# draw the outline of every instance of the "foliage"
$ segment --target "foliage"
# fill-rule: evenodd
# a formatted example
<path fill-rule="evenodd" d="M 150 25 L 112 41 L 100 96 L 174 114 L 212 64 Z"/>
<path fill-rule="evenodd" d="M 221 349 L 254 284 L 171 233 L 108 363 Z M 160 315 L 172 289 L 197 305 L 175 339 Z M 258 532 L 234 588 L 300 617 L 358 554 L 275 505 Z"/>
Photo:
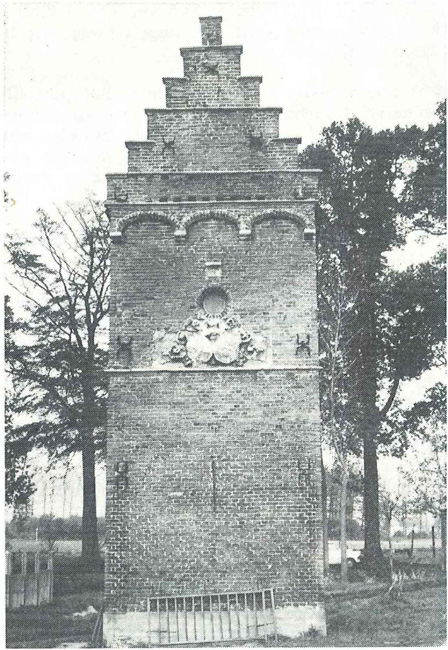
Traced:
<path fill-rule="evenodd" d="M 343 480 L 343 470 L 339 464 L 335 463 L 331 470 L 326 471 L 327 493 L 327 507 L 329 519 L 335 519 L 340 518 L 341 502 L 341 491 Z M 362 475 L 352 466 L 347 468 L 347 478 L 346 482 L 347 498 L 346 510 L 347 518 L 351 518 L 353 515 L 356 499 L 362 495 L 363 487 L 363 482 Z"/>
<path fill-rule="evenodd" d="M 353 398 L 353 386 L 354 378 L 351 370 L 356 361 L 356 355 L 351 344 L 356 331 L 356 316 L 355 312 L 359 291 L 356 280 L 356 275 L 345 270 L 339 258 L 330 252 L 322 251 L 319 258 L 319 289 L 318 293 L 320 362 L 321 369 L 320 390 L 324 438 L 336 455 L 340 467 L 345 463 L 350 453 L 358 455 L 361 451 L 360 441 L 354 424 L 356 420 L 355 415 L 360 406 L 358 400 Z"/>
<path fill-rule="evenodd" d="M 31 449 L 29 442 L 23 439 L 21 435 L 16 435 L 13 414 L 21 400 L 21 395 L 14 380 L 13 368 L 20 354 L 15 338 L 19 325 L 15 319 L 8 295 L 5 299 L 5 334 L 4 341 L 6 377 L 5 404 L 5 494 L 6 504 L 13 507 L 14 511 L 18 512 L 28 504 L 29 500 L 35 489 L 30 465 L 28 461 L 28 455 Z"/>
<path fill-rule="evenodd" d="M 40 517 L 32 517 L 19 521 L 15 519 L 5 524 L 5 535 L 7 539 L 20 539 L 35 540 L 36 532 L 37 528 L 39 539 L 44 539 L 49 535 L 58 540 L 77 540 L 82 538 L 82 518 L 78 516 L 73 516 L 65 518 L 44 515 Z M 104 518 L 98 518 L 98 532 L 101 539 L 105 534 L 105 523 Z"/>
<path fill-rule="evenodd" d="M 440 382 L 426 391 L 424 399 L 416 403 L 404 414 L 402 426 L 412 428 L 417 438 L 416 453 L 409 461 L 409 468 L 403 472 L 411 496 L 410 505 L 415 512 L 421 512 L 428 511 L 437 516 L 442 508 L 446 508 L 447 466 L 446 413 L 446 386 Z"/>
<path fill-rule="evenodd" d="M 403 413 L 405 426 L 412 428 L 415 433 L 420 439 L 424 441 L 428 439 L 429 429 L 436 429 L 445 425 L 446 419 L 446 394 L 447 390 L 446 385 L 441 382 L 437 382 L 434 386 L 426 390 L 424 398 L 416 403 Z"/>
<path fill-rule="evenodd" d="M 393 132 L 376 133 L 353 117 L 346 124 L 334 123 L 324 131 L 318 144 L 305 150 L 301 158 L 301 166 L 322 169 L 320 208 L 317 212 L 317 228 L 319 267 L 319 287 L 321 295 L 330 284 L 336 263 L 343 287 L 348 277 L 355 290 L 347 301 L 350 317 L 340 324 L 343 330 L 344 356 L 347 361 L 344 381 L 345 391 L 334 390 L 334 398 L 337 402 L 341 393 L 341 427 L 344 432 L 346 450 L 357 452 L 362 444 L 364 460 L 366 544 L 366 558 L 377 564 L 381 555 L 380 545 L 376 438 L 378 434 L 377 318 L 378 284 L 384 265 L 383 255 L 393 247 L 402 243 L 403 239 L 397 227 L 395 217 L 398 211 L 398 201 L 394 190 L 401 173 L 400 158 Z M 324 368 L 332 361 L 325 343 L 321 347 L 324 357 L 321 361 Z M 325 319 L 328 309 L 320 312 L 320 339 L 326 330 Z M 338 293 L 333 291 L 327 298 L 337 306 Z M 321 394 L 329 391 L 322 379 Z M 324 422 L 329 409 L 323 409 Z"/>
<path fill-rule="evenodd" d="M 409 267 L 401 272 L 387 271 L 382 278 L 381 309 L 377 321 L 381 331 L 380 345 L 379 370 L 381 379 L 389 378 L 390 385 L 401 381 L 419 377 L 426 369 L 445 365 L 446 312 L 446 274 L 445 253 L 441 252 L 427 263 Z M 439 418 L 446 402 L 446 392 L 440 383 L 433 387 L 429 393 L 435 400 L 419 402 L 410 410 L 406 409 L 400 400 L 396 400 L 383 422 L 378 438 L 378 443 L 383 450 L 398 456 L 402 455 L 417 434 L 425 413 L 429 419 L 431 409 L 438 409 Z"/>
<path fill-rule="evenodd" d="M 14 378 L 28 392 L 21 409 L 34 418 L 32 422 L 21 427 L 24 439 L 31 439 L 35 447 L 43 447 L 56 459 L 82 450 L 82 438 L 77 434 L 85 418 L 84 382 L 87 374 L 93 382 L 93 402 L 89 407 L 89 421 L 93 424 L 97 453 L 102 454 L 105 447 L 104 435 L 106 383 L 103 371 L 106 361 L 105 339 L 99 340 L 104 331 L 104 319 L 108 311 L 108 225 L 101 205 L 90 201 L 90 205 L 71 209 L 71 214 L 59 213 L 60 219 L 55 219 L 41 211 L 35 226 L 36 237 L 34 241 L 9 239 L 8 247 L 12 266 L 19 281 L 13 285 L 26 299 L 26 317 L 22 323 L 22 331 L 28 335 L 28 340 L 14 366 Z"/>
<path fill-rule="evenodd" d="M 346 535 L 348 540 L 363 540 L 363 530 L 359 522 L 350 518 L 347 518 L 346 525 Z M 329 519 L 328 524 L 328 531 L 329 539 L 339 540 L 341 532 L 340 527 L 340 519 Z"/>
<path fill-rule="evenodd" d="M 79 206 L 68 205 L 54 216 L 40 210 L 35 224 L 33 240 L 9 236 L 8 249 L 14 274 L 13 286 L 23 296 L 25 316 L 20 326 L 27 339 L 14 361 L 13 377 L 22 394 L 21 404 L 15 405 L 15 415 L 25 423 L 15 427 L 15 437 L 25 445 L 45 449 L 54 461 L 66 457 L 68 463 L 73 453 L 81 451 L 83 462 L 83 517 L 84 525 L 83 554 L 87 557 L 99 556 L 96 523 L 95 462 L 103 457 L 105 446 L 105 418 L 107 383 L 104 371 L 107 361 L 106 327 L 109 308 L 109 244 L 108 221 L 102 204 L 91 199 Z"/>
<path fill-rule="evenodd" d="M 438 121 L 419 133 L 419 137 L 415 137 L 415 126 L 413 137 L 408 139 L 409 143 L 408 157 L 413 163 L 411 172 L 406 176 L 403 196 L 404 216 L 412 220 L 414 229 L 421 230 L 426 233 L 440 235 L 446 233 L 446 99 L 437 106 L 436 114 Z M 403 129 L 401 133 L 407 133 Z"/>
<path fill-rule="evenodd" d="M 442 113 L 438 110 L 439 124 L 424 131 L 416 127 L 375 133 L 355 117 L 344 124 L 334 123 L 324 130 L 320 141 L 302 152 L 300 166 L 322 169 L 320 207 L 317 213 L 320 307 L 321 387 L 324 427 L 337 442 L 341 459 L 348 452 L 359 453 L 361 444 L 364 457 L 366 557 L 378 564 L 381 555 L 380 542 L 377 455 L 378 445 L 402 454 L 408 441 L 401 436 L 404 430 L 391 427 L 388 417 L 402 381 L 416 377 L 433 364 L 440 354 L 440 341 L 444 339 L 444 266 L 441 259 L 408 270 L 403 274 L 391 271 L 386 264 L 386 254 L 404 244 L 409 232 L 431 222 L 431 232 L 439 232 L 435 226 L 442 214 L 436 207 L 435 191 L 438 181 L 428 185 L 428 193 L 425 200 L 423 177 L 443 165 L 440 159 Z M 388 396 L 383 402 L 380 398 L 385 391 Z"/>

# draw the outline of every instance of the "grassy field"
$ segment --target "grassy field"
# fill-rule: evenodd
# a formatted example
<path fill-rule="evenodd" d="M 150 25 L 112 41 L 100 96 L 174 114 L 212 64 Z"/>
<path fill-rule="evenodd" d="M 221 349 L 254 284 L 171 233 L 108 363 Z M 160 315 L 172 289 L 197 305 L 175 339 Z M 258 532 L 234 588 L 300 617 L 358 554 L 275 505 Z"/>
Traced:
<path fill-rule="evenodd" d="M 312 646 L 335 646 L 339 647 L 350 646 L 366 647 L 373 646 L 442 646 L 446 638 L 446 593 L 444 587 L 440 586 L 403 593 L 398 599 L 388 597 L 384 592 L 369 598 L 350 598 L 346 600 L 329 601 L 326 607 L 328 636 L 324 639 L 305 639 L 281 645 Z"/>
<path fill-rule="evenodd" d="M 6 629 L 7 647 L 16 648 L 52 648 L 60 646 L 63 642 L 76 641 L 89 641 L 92 635 L 96 618 L 95 614 L 82 617 L 73 617 L 74 613 L 85 612 L 89 606 L 93 606 L 97 611 L 101 607 L 102 592 L 96 591 L 94 592 L 85 592 L 79 595 L 72 595 L 56 597 L 53 604 L 39 607 L 25 607 L 8 611 L 6 618 Z"/>
<path fill-rule="evenodd" d="M 48 543 L 43 540 L 38 541 L 20 538 L 10 539 L 9 538 L 8 543 L 11 551 L 20 551 L 32 552 L 41 551 L 48 552 Z M 53 552 L 72 556 L 80 556 L 82 545 L 81 540 L 57 540 L 54 544 Z M 101 539 L 100 542 L 100 549 L 103 549 L 104 543 Z"/>
<path fill-rule="evenodd" d="M 328 635 L 325 639 L 311 635 L 293 640 L 279 639 L 276 645 L 282 647 L 417 646 L 442 646 L 446 637 L 446 595 L 444 586 L 427 586 L 404 592 L 399 598 L 392 598 L 386 595 L 387 587 L 377 586 L 375 595 L 361 597 L 358 585 L 353 585 L 353 594 L 349 589 L 342 595 L 336 592 L 334 596 L 328 595 L 326 604 Z M 55 599 L 54 604 L 43 607 L 29 607 L 7 612 L 7 648 L 44 648 L 61 647 L 63 642 L 89 642 L 96 619 L 95 614 L 82 617 L 73 617 L 73 613 L 86 611 L 89 605 L 98 610 L 101 603 L 101 592 L 95 591 L 79 595 L 61 596 Z M 265 643 L 260 641 L 245 645 L 263 647 Z"/>

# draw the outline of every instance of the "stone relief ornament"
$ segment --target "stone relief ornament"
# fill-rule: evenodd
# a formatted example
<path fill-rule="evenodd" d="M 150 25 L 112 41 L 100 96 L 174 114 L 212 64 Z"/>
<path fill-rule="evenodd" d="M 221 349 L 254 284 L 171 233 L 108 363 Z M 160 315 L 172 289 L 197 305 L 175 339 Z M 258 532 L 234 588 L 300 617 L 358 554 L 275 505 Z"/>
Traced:
<path fill-rule="evenodd" d="M 206 74 L 219 75 L 219 61 L 214 61 L 210 58 L 208 54 L 204 53 L 199 56 L 197 61 L 195 70 L 200 73 L 205 72 Z"/>
<path fill-rule="evenodd" d="M 255 131 L 250 130 L 248 134 L 250 148 L 258 150 L 261 150 L 263 147 L 263 135 L 262 131 L 258 131 L 258 133 L 254 132 Z"/>
<path fill-rule="evenodd" d="M 174 154 L 175 152 L 175 139 L 174 137 L 168 138 L 164 136 L 162 138 L 162 155 L 164 158 L 166 154 Z"/>
<path fill-rule="evenodd" d="M 310 338 L 310 334 L 308 334 L 303 338 L 302 339 L 298 333 L 296 336 L 296 355 L 299 355 L 301 351 L 306 351 L 309 357 L 311 355 Z"/>
<path fill-rule="evenodd" d="M 117 360 L 121 365 L 127 367 L 131 365 L 133 360 L 133 353 L 132 349 L 133 341 L 133 337 L 131 337 L 126 341 L 122 340 L 118 334 L 117 339 L 117 350 L 116 354 Z"/>
<path fill-rule="evenodd" d="M 253 334 L 243 327 L 238 317 L 227 310 L 220 314 L 207 313 L 203 308 L 195 316 L 188 319 L 181 330 L 174 334 L 156 332 L 153 339 L 155 347 L 159 349 L 159 354 L 154 355 L 154 365 L 161 366 L 168 364 L 182 364 L 187 368 L 207 365 L 212 366 L 235 366 L 240 367 L 251 361 L 265 361 L 266 343 L 262 336 Z"/>
<path fill-rule="evenodd" d="M 115 201 L 120 202 L 126 202 L 128 199 L 128 193 L 124 190 L 119 188 L 115 188 L 114 193 L 114 197 Z"/>

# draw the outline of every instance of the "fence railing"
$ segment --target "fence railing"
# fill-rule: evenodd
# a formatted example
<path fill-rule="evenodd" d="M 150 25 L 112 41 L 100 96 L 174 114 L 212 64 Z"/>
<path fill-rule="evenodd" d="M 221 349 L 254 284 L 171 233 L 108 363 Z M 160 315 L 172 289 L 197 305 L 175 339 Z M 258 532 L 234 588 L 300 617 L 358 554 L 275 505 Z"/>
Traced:
<path fill-rule="evenodd" d="M 53 553 L 43 554 L 39 552 L 16 552 L 6 551 L 6 608 L 18 608 L 25 605 L 39 605 L 53 602 Z"/>

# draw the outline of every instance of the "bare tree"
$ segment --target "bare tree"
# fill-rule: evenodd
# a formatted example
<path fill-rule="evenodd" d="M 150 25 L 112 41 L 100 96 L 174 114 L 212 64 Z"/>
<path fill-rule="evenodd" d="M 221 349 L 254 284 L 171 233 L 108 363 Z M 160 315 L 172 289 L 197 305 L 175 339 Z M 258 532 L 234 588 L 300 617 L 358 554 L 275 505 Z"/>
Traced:
<path fill-rule="evenodd" d="M 102 204 L 91 199 L 79 206 L 69 205 L 52 215 L 41 210 L 34 225 L 33 238 L 26 239 L 10 236 L 7 244 L 14 276 L 11 284 L 24 300 L 25 316 L 21 323 L 23 339 L 14 369 L 15 377 L 26 397 L 20 411 L 27 415 L 27 424 L 14 427 L 14 437 L 25 440 L 30 445 L 46 449 L 52 460 L 57 461 L 76 452 L 82 455 L 83 479 L 83 556 L 86 561 L 96 561 L 99 557 L 96 505 L 95 463 L 105 449 L 105 406 L 107 383 L 104 371 L 107 360 L 106 326 L 109 309 L 109 242 L 108 221 Z"/>
<path fill-rule="evenodd" d="M 351 341 L 356 334 L 346 321 L 352 320 L 357 304 L 358 288 L 354 277 L 344 272 L 336 257 L 320 260 L 325 271 L 320 273 L 320 337 L 322 372 L 321 389 L 321 399 L 324 437 L 336 456 L 341 478 L 340 507 L 341 580 L 348 581 L 347 550 L 347 489 L 349 474 L 350 454 L 359 453 L 359 437 L 350 425 L 351 419 L 348 414 L 349 409 L 353 409 L 353 401 L 349 398 L 353 388 L 350 368 L 354 362 L 351 349 Z"/>

